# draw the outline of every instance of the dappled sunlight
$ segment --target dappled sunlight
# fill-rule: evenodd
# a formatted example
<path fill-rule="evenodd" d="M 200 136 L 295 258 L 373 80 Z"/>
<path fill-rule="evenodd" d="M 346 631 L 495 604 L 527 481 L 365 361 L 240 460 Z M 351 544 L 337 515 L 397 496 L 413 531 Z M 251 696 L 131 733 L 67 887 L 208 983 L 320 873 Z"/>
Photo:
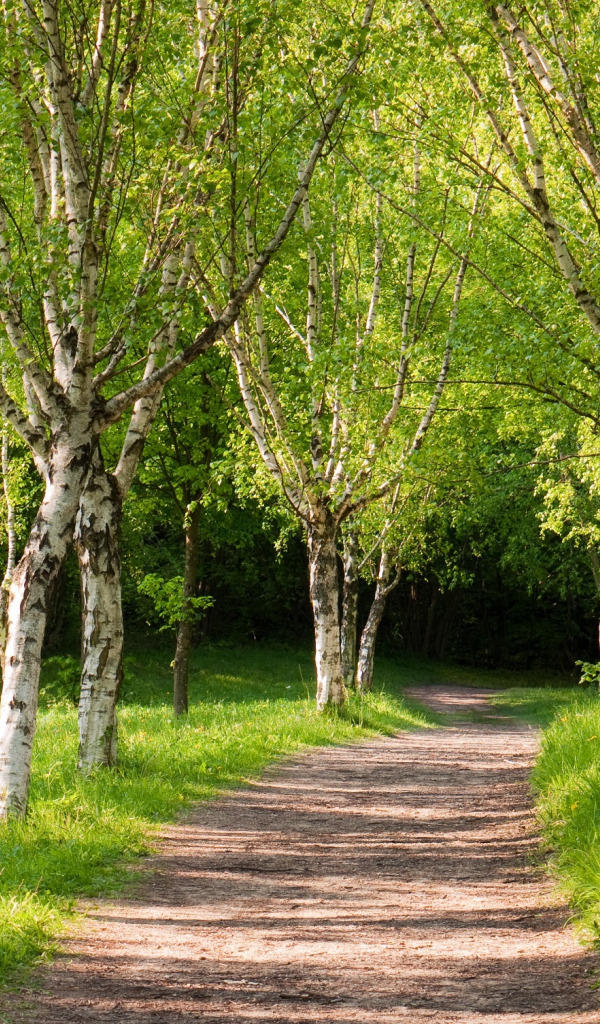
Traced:
<path fill-rule="evenodd" d="M 284 699 L 267 699 L 269 684 L 260 674 L 260 659 L 255 655 L 253 666 L 240 676 L 243 683 L 224 692 L 219 672 L 204 681 L 205 692 L 213 689 L 228 700 L 206 699 L 192 704 L 187 719 L 178 722 L 164 701 L 164 668 L 150 659 L 147 675 L 133 680 L 138 689 L 145 689 L 147 703 L 125 703 L 119 710 L 120 756 L 117 768 L 92 771 L 87 778 L 75 771 L 77 742 L 76 710 L 71 701 L 45 698 L 36 738 L 30 812 L 25 822 L 13 822 L 0 835 L 0 973 L 30 962 L 48 948 L 70 914 L 73 897 L 114 894 L 128 877 L 129 864 L 149 850 L 160 824 L 171 820 L 193 801 L 210 799 L 234 785 L 248 784 L 276 760 L 286 778 L 284 758 L 307 746 L 355 743 L 379 731 L 389 733 L 415 725 L 429 725 L 426 713 L 408 708 L 400 696 L 376 693 L 361 701 L 353 700 L 344 714 L 321 715 L 288 680 L 295 662 L 274 658 L 271 672 L 282 671 L 277 685 L 291 694 Z"/>
<path fill-rule="evenodd" d="M 75 939 L 48 979 L 49 992 L 35 1007 L 47 1024 L 75 1020 L 82 1004 L 88 1024 L 108 1024 L 115 1015 L 134 1024 L 173 1023 L 181 1018 L 209 1022 L 385 1024 L 431 1020 L 445 1024 L 597 1024 L 597 998 L 589 991 L 587 975 L 598 962 L 564 930 L 565 912 L 546 881 L 532 870 L 529 859 L 538 849 L 526 775 L 537 744 L 534 731 L 503 720 L 498 725 L 473 723 L 440 731 L 420 731 L 350 747 L 315 750 L 266 773 L 262 779 L 197 812 L 190 821 L 165 829 L 160 855 L 153 858 L 133 898 L 90 909 L 90 927 Z M 452 692 L 447 707 L 477 705 Z M 430 700 L 445 704 L 440 690 Z"/>

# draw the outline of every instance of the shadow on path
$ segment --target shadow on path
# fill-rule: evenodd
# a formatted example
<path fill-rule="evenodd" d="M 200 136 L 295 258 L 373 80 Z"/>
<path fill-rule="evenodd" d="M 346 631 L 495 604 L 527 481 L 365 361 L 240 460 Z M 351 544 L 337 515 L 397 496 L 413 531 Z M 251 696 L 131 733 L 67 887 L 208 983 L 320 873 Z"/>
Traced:
<path fill-rule="evenodd" d="M 259 782 L 199 810 L 187 823 L 169 828 L 137 898 L 104 905 L 90 913 L 90 922 L 55 966 L 39 975 L 42 991 L 7 998 L 2 1014 L 8 1021 L 50 1024 L 174 1024 L 181 1021 L 209 1024 L 356 1024 L 434 1021 L 443 1024 L 598 1024 L 597 999 L 588 987 L 598 959 L 578 946 L 564 926 L 566 909 L 558 904 L 547 881 L 528 865 L 537 845 L 526 776 L 537 746 L 536 734 L 526 726 L 493 715 L 488 722 L 453 723 L 443 730 L 424 730 L 351 747 L 314 750 L 266 774 Z M 485 691 L 432 687 L 410 692 L 437 711 L 486 713 Z"/>

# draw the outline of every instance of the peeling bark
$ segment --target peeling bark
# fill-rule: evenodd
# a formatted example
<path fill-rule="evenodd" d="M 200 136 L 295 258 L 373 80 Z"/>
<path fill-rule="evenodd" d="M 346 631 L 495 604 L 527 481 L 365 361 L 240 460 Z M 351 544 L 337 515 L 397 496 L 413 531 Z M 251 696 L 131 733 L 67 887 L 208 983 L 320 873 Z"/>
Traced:
<path fill-rule="evenodd" d="M 78 716 L 79 734 L 78 768 L 87 772 L 93 764 L 114 765 L 117 759 L 117 737 L 116 704 L 122 679 L 123 628 L 121 598 L 119 531 L 122 504 L 120 491 L 114 476 L 105 471 L 99 450 L 96 451 L 85 489 L 82 494 L 77 515 L 74 539 L 80 567 L 82 595 L 82 673 Z"/>
<path fill-rule="evenodd" d="M 310 596 L 313 610 L 315 637 L 315 657 L 317 684 L 317 706 L 320 710 L 327 706 L 343 706 L 346 696 L 341 667 L 340 651 L 339 590 L 336 541 L 336 525 L 330 513 L 321 509 L 318 515 L 313 515 L 307 525 L 307 538 L 309 561 Z"/>
<path fill-rule="evenodd" d="M 48 596 L 71 543 L 77 504 L 89 460 L 88 444 L 84 442 L 78 449 L 65 444 L 51 452 L 44 497 L 23 554 L 14 571 L 9 594 L 3 688 L 0 706 L 0 819 L 25 815 L 27 806 L 33 737 L 35 733 L 41 653 L 46 621 Z M 89 426 L 84 430 L 74 416 L 72 426 L 79 436 L 89 437 Z"/>

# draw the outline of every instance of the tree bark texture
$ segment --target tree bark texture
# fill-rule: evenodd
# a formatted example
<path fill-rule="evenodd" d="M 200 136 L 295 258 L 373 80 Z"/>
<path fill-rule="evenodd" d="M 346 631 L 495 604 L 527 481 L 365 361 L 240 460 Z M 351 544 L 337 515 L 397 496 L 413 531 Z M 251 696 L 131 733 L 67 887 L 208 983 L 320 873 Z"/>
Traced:
<path fill-rule="evenodd" d="M 120 490 L 113 475 L 104 470 L 101 457 L 97 451 L 86 486 L 80 500 L 75 529 L 75 541 L 81 577 L 82 601 L 82 673 L 78 716 L 79 734 L 78 768 L 88 772 L 93 764 L 114 765 L 117 758 L 117 738 L 116 705 L 122 678 L 123 628 L 121 596 L 119 533 L 122 504 Z"/>
<path fill-rule="evenodd" d="M 46 621 L 48 596 L 71 543 L 78 500 L 89 462 L 88 438 L 90 434 L 89 427 L 76 432 L 87 439 L 77 448 L 67 445 L 59 446 L 50 454 L 44 497 L 23 554 L 14 571 L 9 593 L 3 687 L 0 708 L 0 819 L 12 816 L 22 816 L 26 813 L 31 763 L 32 745 L 35 732 L 41 653 Z"/>
<path fill-rule="evenodd" d="M 10 491 L 8 478 L 9 472 L 8 426 L 4 423 L 2 427 L 1 450 L 1 461 L 2 483 L 7 521 L 6 527 L 7 533 L 7 557 L 4 576 L 0 591 L 0 666 L 4 672 L 4 653 L 6 644 L 7 628 L 7 618 L 9 591 L 16 562 L 16 543 L 15 510 Z"/>
<path fill-rule="evenodd" d="M 150 289 L 165 255 L 153 240 L 143 260 L 122 321 L 104 346 L 97 347 L 98 321 L 104 307 L 98 292 L 98 282 L 109 269 L 110 253 L 107 210 L 113 209 L 116 185 L 126 176 L 127 158 L 121 159 L 121 137 L 127 126 L 122 115 L 144 63 L 140 58 L 147 21 L 145 3 L 135 16 L 114 21 L 111 49 L 115 59 L 104 64 L 106 89 L 97 91 L 101 76 L 93 67 L 83 91 L 88 113 L 97 108 L 100 119 L 91 122 L 81 116 L 81 96 L 69 68 L 68 35 L 55 3 L 45 0 L 36 11 L 26 3 L 23 20 L 1 15 L 28 48 L 33 35 L 40 63 L 33 72 L 27 59 L 22 62 L 26 80 L 13 76 L 12 83 L 22 114 L 22 138 L 34 200 L 27 219 L 33 218 L 38 229 L 40 267 L 49 266 L 38 293 L 31 293 L 43 314 L 45 336 L 39 350 L 51 353 L 39 359 L 28 343 L 29 329 L 21 315 L 22 299 L 14 270 L 13 245 L 21 252 L 22 232 L 0 205 L 0 267 L 3 271 L 0 320 L 18 365 L 27 406 L 27 414 L 0 383 L 0 411 L 31 450 L 45 482 L 45 494 L 22 557 L 15 570 L 9 593 L 4 685 L 0 707 L 0 818 L 26 813 L 42 644 L 50 586 L 56 577 L 72 539 L 79 500 L 89 472 L 95 440 L 135 404 L 149 397 L 228 332 L 285 240 L 307 192 L 318 161 L 329 144 L 364 51 L 375 0 L 368 0 L 356 46 L 341 78 L 334 104 L 324 113 L 302 175 L 275 230 L 222 311 L 201 329 L 191 343 L 171 357 L 161 349 L 160 365 L 107 399 L 102 393 L 103 385 L 125 369 L 129 349 L 124 336 L 133 325 L 129 312 L 154 296 Z M 110 502 L 91 495 L 91 512 L 80 523 L 80 533 L 89 529 L 104 538 L 100 553 L 91 544 L 90 574 L 96 557 L 106 566 L 97 584 L 106 592 L 113 580 L 108 558 L 113 557 L 117 523 L 102 511 Z M 85 621 L 86 642 L 108 660 L 115 656 L 113 623 Z M 111 724 L 97 734 L 106 748 Z M 99 23 L 95 39 L 104 39 L 109 28 Z M 113 598 L 104 601 L 114 614 Z M 166 192 L 171 191 L 170 177 L 165 177 Z M 89 130 L 96 141 L 90 151 Z"/>
<path fill-rule="evenodd" d="M 194 626 L 192 615 L 191 598 L 196 595 L 199 548 L 199 538 L 200 506 L 198 502 L 193 502 L 186 516 L 185 525 L 185 558 L 182 601 L 182 617 L 178 626 L 174 664 L 174 675 L 173 705 L 175 715 L 187 714 L 188 709 L 188 692 L 189 662 Z"/>
<path fill-rule="evenodd" d="M 313 610 L 315 637 L 315 656 L 317 687 L 317 706 L 320 710 L 327 706 L 343 706 L 345 699 L 345 689 L 342 675 L 340 653 L 339 586 L 336 541 L 336 528 L 332 516 L 326 510 L 317 516 L 313 515 L 307 526 L 307 538 L 309 563 L 310 596 Z"/>
<path fill-rule="evenodd" d="M 358 688 L 362 691 L 371 691 L 373 684 L 374 657 L 377 634 L 385 609 L 386 595 L 378 583 L 368 617 L 362 632 L 358 657 L 356 678 Z"/>
<path fill-rule="evenodd" d="M 358 566 L 358 548 L 356 534 L 351 529 L 345 538 L 343 563 L 344 569 L 342 599 L 342 613 L 340 643 L 342 675 L 346 688 L 354 687 L 356 679 L 357 649 L 358 591 L 359 587 Z"/>
<path fill-rule="evenodd" d="M 384 545 L 380 558 L 375 592 L 367 620 L 362 633 L 360 642 L 356 677 L 358 688 L 362 691 L 372 691 L 375 648 L 378 631 L 385 609 L 387 597 L 397 584 L 399 577 L 397 573 L 390 584 L 390 578 L 392 567 L 389 553 Z"/>

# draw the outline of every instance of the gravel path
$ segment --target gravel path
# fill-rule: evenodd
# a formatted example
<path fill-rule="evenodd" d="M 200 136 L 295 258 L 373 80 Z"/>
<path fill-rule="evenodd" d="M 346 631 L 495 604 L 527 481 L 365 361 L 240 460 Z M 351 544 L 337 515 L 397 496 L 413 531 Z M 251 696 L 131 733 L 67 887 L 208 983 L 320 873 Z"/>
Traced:
<path fill-rule="evenodd" d="M 536 750 L 536 733 L 524 726 L 502 719 L 406 733 L 352 747 L 314 750 L 274 769 L 252 786 L 197 810 L 186 823 L 166 829 L 160 854 L 150 860 L 148 877 L 135 898 L 99 906 L 53 967 L 38 974 L 41 992 L 4 997 L 0 1020 L 52 1024 L 174 1024 L 185 1021 L 206 1024 L 351 1024 L 421 1024 L 599 1024 L 598 1000 L 589 988 L 598 958 L 578 945 L 564 925 L 566 914 L 545 878 L 527 865 L 537 846 L 526 774 Z M 485 693 L 448 687 L 413 690 L 415 696 L 439 710 L 485 709 Z"/>

